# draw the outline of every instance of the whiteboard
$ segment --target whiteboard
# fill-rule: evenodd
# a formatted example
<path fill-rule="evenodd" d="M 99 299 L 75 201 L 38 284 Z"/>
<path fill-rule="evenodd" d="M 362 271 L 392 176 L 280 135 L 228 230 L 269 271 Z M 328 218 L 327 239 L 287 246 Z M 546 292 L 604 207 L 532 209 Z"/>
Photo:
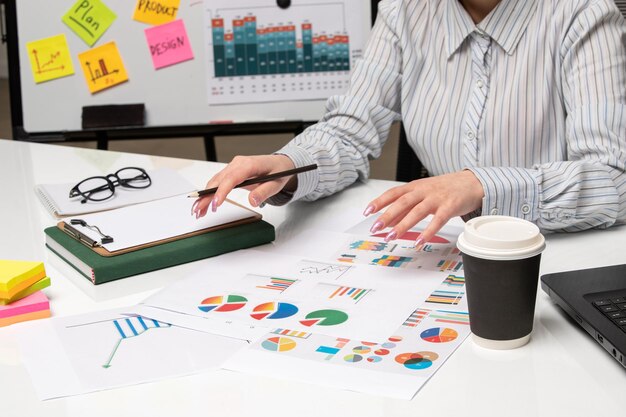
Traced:
<path fill-rule="evenodd" d="M 211 19 L 223 12 L 229 19 L 236 13 L 257 13 L 265 18 L 267 24 L 301 24 L 300 16 L 294 19 L 300 6 L 340 7 L 344 13 L 343 22 L 350 25 L 350 69 L 362 53 L 371 25 L 370 0 L 292 0 L 290 8 L 283 10 L 276 6 L 275 0 L 181 0 L 176 19 L 183 19 L 195 59 L 157 70 L 154 69 L 144 31 L 151 26 L 132 19 L 137 0 L 102 0 L 118 17 L 93 47 L 97 47 L 115 40 L 129 76 L 129 81 L 94 94 L 90 94 L 77 55 L 91 48 L 60 20 L 64 14 L 75 4 L 76 0 L 16 0 L 23 117 L 24 129 L 30 133 L 65 131 L 81 131 L 82 106 L 142 103 L 146 106 L 146 127 L 165 127 L 199 125 L 228 122 L 240 123 L 251 122 L 314 121 L 321 117 L 327 97 L 342 91 L 324 94 L 319 90 L 328 76 L 337 78 L 337 74 L 312 73 L 242 76 L 216 78 L 214 70 Z M 35 84 L 26 46 L 27 42 L 50 37 L 65 33 L 73 62 L 75 75 Z M 230 102 L 209 101 L 210 92 L 221 82 L 248 88 L 265 83 L 284 88 L 292 88 L 290 100 L 278 100 L 271 92 L 264 93 L 265 100 Z M 215 4 L 232 5 L 231 10 L 225 11 L 215 10 Z M 271 6 L 272 23 L 266 20 Z M 343 80 L 349 79 L 349 72 L 344 71 Z M 314 26 L 323 24 L 313 21 Z"/>

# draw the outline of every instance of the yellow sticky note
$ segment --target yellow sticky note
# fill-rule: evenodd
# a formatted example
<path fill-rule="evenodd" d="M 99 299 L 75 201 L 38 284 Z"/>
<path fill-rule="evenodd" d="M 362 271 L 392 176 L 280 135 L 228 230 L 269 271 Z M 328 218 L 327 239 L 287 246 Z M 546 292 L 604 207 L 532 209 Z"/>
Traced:
<path fill-rule="evenodd" d="M 81 66 L 91 94 L 116 85 L 129 80 L 124 66 L 123 61 L 115 42 L 109 42 L 99 47 L 88 50 L 78 55 Z"/>
<path fill-rule="evenodd" d="M 153 25 L 158 25 L 170 22 L 175 20 L 178 9 L 179 8 L 180 0 L 137 0 L 133 18 L 135 20 Z"/>
<path fill-rule="evenodd" d="M 74 74 L 74 70 L 67 41 L 64 34 L 60 34 L 52 37 L 29 42 L 26 45 L 31 66 L 35 82 L 38 83 L 70 75 Z"/>
<path fill-rule="evenodd" d="M 46 276 L 45 268 L 43 262 L 14 260 L 0 260 L 0 298 L 12 298 L 17 292 L 21 291 Z"/>
<path fill-rule="evenodd" d="M 63 17 L 62 21 L 90 46 L 93 46 L 96 42 L 110 26 L 117 17 L 101 0 L 78 0 L 67 12 Z"/>

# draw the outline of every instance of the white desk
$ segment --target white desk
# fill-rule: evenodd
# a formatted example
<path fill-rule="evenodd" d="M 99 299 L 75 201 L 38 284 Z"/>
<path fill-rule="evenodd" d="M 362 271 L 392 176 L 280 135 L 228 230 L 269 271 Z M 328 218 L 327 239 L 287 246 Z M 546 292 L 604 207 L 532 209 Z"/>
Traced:
<path fill-rule="evenodd" d="M 0 328 L 0 416 L 16 417 L 70 416 L 74 417 L 167 416 L 388 416 L 596 416 L 601 415 L 622 416 L 626 414 L 623 397 L 626 386 L 626 371 L 582 330 L 571 323 L 565 314 L 551 303 L 547 295 L 539 290 L 532 341 L 528 346 L 512 351 L 490 351 L 477 347 L 468 339 L 416 396 L 412 401 L 393 400 L 289 381 L 258 377 L 224 371 L 210 372 L 148 384 L 43 402 L 36 399 L 29 376 L 20 361 L 20 352 L 6 337 L 12 328 Z M 0 140 L 0 213 L 1 217 L 0 258 L 43 260 L 54 285 L 44 291 L 50 296 L 53 316 L 62 316 L 135 304 L 168 283 L 202 268 L 202 261 L 134 277 L 94 287 L 84 278 L 45 249 L 43 228 L 56 223 L 36 198 L 33 188 L 36 183 L 70 182 L 84 177 L 112 172 L 112 167 L 139 166 L 146 168 L 172 167 L 199 187 L 222 166 L 214 163 L 16 142 Z M 373 180 L 353 187 L 336 196 L 314 203 L 296 203 L 283 208 L 267 207 L 262 210 L 265 219 L 277 227 L 278 243 L 287 236 L 309 227 L 343 230 L 347 227 L 333 213 L 350 213 L 357 222 L 367 202 L 394 183 Z M 542 273 L 626 262 L 626 227 L 607 230 L 548 236 L 548 245 L 542 259 Z M 247 201 L 245 191 L 236 190 L 232 199 L 243 203 Z"/>

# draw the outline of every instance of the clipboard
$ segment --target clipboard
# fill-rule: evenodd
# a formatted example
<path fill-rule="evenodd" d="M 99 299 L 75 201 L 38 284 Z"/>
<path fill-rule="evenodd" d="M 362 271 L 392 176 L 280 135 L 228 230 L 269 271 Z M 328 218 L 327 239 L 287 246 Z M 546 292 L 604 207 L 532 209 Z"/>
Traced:
<path fill-rule="evenodd" d="M 99 255 L 105 257 L 112 257 L 171 242 L 220 230 L 237 226 L 256 222 L 262 220 L 262 215 L 242 205 L 227 199 L 228 202 L 250 213 L 250 217 L 243 218 L 235 221 L 220 224 L 210 227 L 186 233 L 175 235 L 162 239 L 151 241 L 125 248 L 111 251 L 99 244 L 90 237 L 75 228 L 68 225 L 63 221 L 59 222 L 56 226 L 62 231 L 93 251 Z M 113 209 L 111 212 L 117 211 Z"/>

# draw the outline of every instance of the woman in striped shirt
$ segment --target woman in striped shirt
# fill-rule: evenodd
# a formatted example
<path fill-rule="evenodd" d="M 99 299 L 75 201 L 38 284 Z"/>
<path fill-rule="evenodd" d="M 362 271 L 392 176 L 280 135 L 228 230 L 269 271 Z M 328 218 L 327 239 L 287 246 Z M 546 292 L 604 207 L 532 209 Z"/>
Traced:
<path fill-rule="evenodd" d="M 383 0 L 363 59 L 356 63 L 347 94 L 328 99 L 326 116 L 272 156 L 237 157 L 207 183 L 207 187 L 220 186 L 215 195 L 197 201 L 194 214 L 202 217 L 209 209 L 216 210 L 235 185 L 248 178 L 317 162 L 318 170 L 252 187 L 249 200 L 254 207 L 265 201 L 279 205 L 293 199 L 313 200 L 336 192 L 369 175 L 369 158 L 378 158 L 393 121 L 402 119 L 411 146 L 431 176 L 390 189 L 365 207 L 365 215 L 383 212 L 374 225 L 374 232 L 390 226 L 387 241 L 398 237 L 429 214 L 434 216 L 421 237 L 427 242 L 451 217 L 496 214 L 516 216 L 536 223 L 545 231 L 574 231 L 592 228 L 604 228 L 626 221 L 626 33 L 624 20 L 612 0 Z"/>

